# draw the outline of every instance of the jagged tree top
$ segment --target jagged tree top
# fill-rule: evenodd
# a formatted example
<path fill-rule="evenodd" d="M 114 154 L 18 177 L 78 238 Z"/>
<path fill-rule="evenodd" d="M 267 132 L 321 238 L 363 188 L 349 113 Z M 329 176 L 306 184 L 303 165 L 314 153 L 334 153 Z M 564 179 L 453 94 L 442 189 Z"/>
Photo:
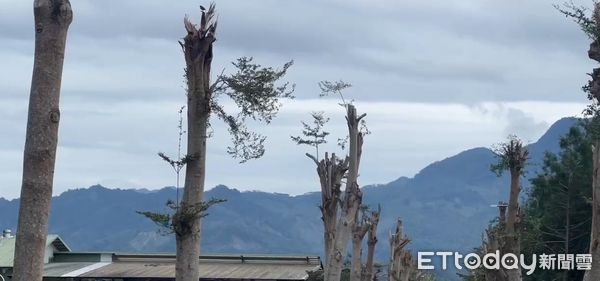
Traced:
<path fill-rule="evenodd" d="M 281 100 L 287 98 L 292 99 L 295 85 L 280 81 L 286 74 L 293 61 L 286 62 L 280 69 L 264 67 L 259 64 L 254 63 L 252 57 L 242 57 L 231 63 L 236 71 L 225 75 L 225 69 L 216 78 L 213 84 L 208 83 L 210 76 L 210 63 L 212 59 L 212 45 L 216 40 L 215 36 L 217 25 L 215 10 L 215 4 L 211 3 L 208 11 L 201 7 L 202 13 L 200 25 L 196 26 L 186 17 L 184 21 L 185 27 L 188 33 L 181 44 L 187 60 L 199 63 L 198 59 L 204 58 L 203 70 L 205 75 L 201 77 L 203 81 L 196 81 L 188 78 L 188 91 L 192 88 L 198 86 L 194 83 L 201 82 L 206 94 L 205 98 L 208 114 L 214 113 L 217 118 L 225 122 L 232 139 L 232 145 L 228 147 L 228 153 L 242 162 L 261 157 L 264 153 L 264 142 L 266 137 L 258 133 L 248 130 L 245 120 L 250 119 L 268 124 L 273 120 L 282 105 Z M 226 97 L 235 104 L 239 111 L 234 113 L 228 112 L 220 101 L 221 97 Z M 186 76 L 190 78 L 190 70 L 186 68 Z"/>

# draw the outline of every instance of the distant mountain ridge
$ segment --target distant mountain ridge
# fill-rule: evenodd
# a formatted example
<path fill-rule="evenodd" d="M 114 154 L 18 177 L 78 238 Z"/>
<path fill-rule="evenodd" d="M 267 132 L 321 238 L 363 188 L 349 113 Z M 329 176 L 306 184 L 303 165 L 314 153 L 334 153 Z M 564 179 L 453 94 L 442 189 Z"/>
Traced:
<path fill-rule="evenodd" d="M 378 257 L 382 262 L 388 258 L 387 236 L 397 217 L 404 219 L 406 232 L 412 239 L 410 249 L 421 250 L 468 251 L 480 243 L 482 230 L 497 213 L 490 205 L 508 197 L 508 177 L 498 177 L 489 171 L 489 167 L 495 160 L 493 152 L 486 148 L 474 148 L 428 165 L 412 178 L 402 177 L 389 183 L 364 187 L 364 198 L 367 204 L 374 206 L 381 204 L 383 210 L 379 230 Z M 218 186 L 206 192 L 205 197 L 223 198 L 229 201 L 211 208 L 204 223 L 202 252 L 209 253 L 321 254 L 322 244 L 322 227 L 319 210 L 320 196 L 318 192 L 295 196 L 254 191 L 244 192 L 223 186 Z M 156 225 L 134 212 L 140 210 L 164 211 L 165 200 L 175 198 L 175 188 L 164 188 L 158 191 L 110 189 L 100 186 L 93 186 L 87 189 L 71 190 L 53 198 L 49 232 L 60 234 L 74 250 L 103 250 L 157 252 L 175 251 L 173 236 L 159 236 Z M 531 170 L 537 170 L 545 151 L 558 152 L 560 139 L 578 120 L 574 118 L 565 118 L 558 121 L 536 142 L 528 146 L 531 153 Z M 0 198 L 0 228 L 16 228 L 19 200 L 7 200 Z"/>

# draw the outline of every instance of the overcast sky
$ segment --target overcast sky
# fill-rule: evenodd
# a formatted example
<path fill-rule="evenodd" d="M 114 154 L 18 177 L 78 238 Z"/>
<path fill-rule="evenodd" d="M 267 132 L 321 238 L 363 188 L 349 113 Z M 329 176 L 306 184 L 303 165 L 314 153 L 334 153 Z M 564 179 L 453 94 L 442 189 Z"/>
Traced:
<path fill-rule="evenodd" d="M 587 101 L 580 89 L 594 65 L 587 57 L 588 40 L 573 23 L 557 12 L 549 0 L 456 0 L 434 1 L 410 0 L 337 0 L 238 0 L 217 2 L 219 21 L 213 69 L 231 69 L 230 62 L 241 56 L 252 56 L 263 65 L 278 66 L 291 59 L 295 62 L 286 79 L 296 84 L 296 100 L 286 101 L 276 121 L 268 126 L 252 127 L 268 136 L 265 157 L 240 165 L 226 154 L 228 139 L 224 126 L 214 121 L 214 135 L 208 142 L 207 187 L 223 184 L 240 189 L 298 194 L 319 189 L 314 164 L 303 155 L 309 148 L 295 146 L 288 137 L 301 131 L 300 120 L 306 120 L 312 110 L 325 110 L 332 119 L 327 129 L 334 135 L 331 142 L 345 134 L 343 111 L 335 99 L 319 99 L 317 81 L 342 79 L 354 85 L 345 95 L 354 98 L 360 112 L 366 112 L 371 133 L 365 141 L 360 184 L 386 183 L 402 176 L 411 176 L 430 163 L 476 146 L 491 146 L 513 133 L 532 143 L 554 122 L 562 117 L 579 115 Z M 184 36 L 183 16 L 188 13 L 193 21 L 199 21 L 199 4 L 209 4 L 193 1 L 72 0 L 74 15 L 68 38 L 61 96 L 61 118 L 54 193 L 97 184 L 118 188 L 142 188 L 155 189 L 174 184 L 174 173 L 155 155 L 159 150 L 173 155 L 177 149 L 177 111 L 185 102 L 183 74 L 184 59 L 177 41 Z M 33 61 L 34 36 L 32 1 L 0 0 L 0 197 L 17 198 L 20 190 L 27 107 Z M 575 2 L 589 6 L 592 0 Z M 336 150 L 332 143 L 327 150 Z"/>

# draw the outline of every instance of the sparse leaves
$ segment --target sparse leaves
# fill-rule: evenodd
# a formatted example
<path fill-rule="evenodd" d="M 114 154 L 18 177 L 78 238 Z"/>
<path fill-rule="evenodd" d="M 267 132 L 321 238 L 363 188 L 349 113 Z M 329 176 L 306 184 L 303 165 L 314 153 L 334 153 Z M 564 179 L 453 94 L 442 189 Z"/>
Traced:
<path fill-rule="evenodd" d="M 317 156 L 315 157 L 319 158 L 319 145 L 327 143 L 326 137 L 331 133 L 323 130 L 324 125 L 331 119 L 326 117 L 323 111 L 318 112 L 312 112 L 311 116 L 313 120 L 312 124 L 309 124 L 303 121 L 301 122 L 303 126 L 302 135 L 304 136 L 291 136 L 292 141 L 299 145 L 306 145 L 310 146 L 315 147 Z"/>
<path fill-rule="evenodd" d="M 348 104 L 345 99 L 342 93 L 343 90 L 352 86 L 350 83 L 345 82 L 341 80 L 337 81 L 325 81 L 325 80 L 319 82 L 319 86 L 321 90 L 320 97 L 324 97 L 328 96 L 332 94 L 337 95 L 339 95 L 342 101 L 341 105 L 345 107 Z M 351 99 L 350 104 L 354 101 L 352 100 Z"/>
<path fill-rule="evenodd" d="M 589 11 L 586 7 L 576 5 L 572 2 L 565 2 L 562 6 L 558 5 L 553 5 L 556 9 L 568 18 L 570 18 L 578 24 L 583 32 L 593 41 L 600 39 L 600 31 L 598 27 L 597 19 L 597 15 L 594 14 L 590 16 Z M 594 5 L 598 4 L 594 0 Z"/>

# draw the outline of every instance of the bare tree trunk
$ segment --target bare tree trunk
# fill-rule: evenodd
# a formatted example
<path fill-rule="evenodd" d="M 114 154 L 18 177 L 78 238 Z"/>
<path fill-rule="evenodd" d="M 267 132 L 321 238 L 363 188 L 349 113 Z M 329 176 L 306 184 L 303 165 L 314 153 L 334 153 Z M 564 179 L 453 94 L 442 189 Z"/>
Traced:
<path fill-rule="evenodd" d="M 591 270 L 585 272 L 583 280 L 586 281 L 591 281 L 600 280 L 600 251 L 599 247 L 600 243 L 600 139 L 595 139 L 593 142 L 593 186 L 592 184 L 593 192 L 593 208 L 592 225 L 590 245 L 590 253 L 592 256 L 592 265 Z"/>
<path fill-rule="evenodd" d="M 360 223 L 358 223 L 358 218 L 352 234 L 352 256 L 350 277 L 350 281 L 360 281 L 362 278 L 363 269 L 362 256 L 362 243 L 366 234 L 369 230 L 371 226 L 371 218 L 364 212 Z"/>
<path fill-rule="evenodd" d="M 19 217 L 14 262 L 14 275 L 13 280 L 22 281 L 41 281 L 43 276 L 44 258 L 50 208 L 52 193 L 60 114 L 59 103 L 64 56 L 68 29 L 72 21 L 72 12 L 70 2 L 66 0 L 35 0 L 34 5 L 35 31 L 35 46 L 34 63 L 29 105 L 25 148 L 24 152 L 22 186 L 20 200 Z"/>
<path fill-rule="evenodd" d="M 402 221 L 398 218 L 396 228 L 394 233 L 390 235 L 389 242 L 390 240 L 390 261 L 388 267 L 388 275 L 389 281 L 401 281 L 405 280 L 405 271 L 403 268 L 403 261 L 405 253 L 404 247 L 411 241 L 403 234 L 403 228 Z"/>
<path fill-rule="evenodd" d="M 500 250 L 500 245 L 498 237 L 498 230 L 490 226 L 486 231 L 485 237 L 482 242 L 482 248 L 483 254 L 494 253 Z M 484 269 L 485 281 L 495 281 L 508 280 L 505 272 L 502 269 L 498 270 Z M 501 217 L 503 216 L 502 214 L 506 211 L 504 206 L 499 206 Z"/>
<path fill-rule="evenodd" d="M 211 19 L 214 15 L 214 3 L 207 12 L 203 11 L 200 27 L 196 27 L 186 18 L 184 22 L 187 33 L 182 44 L 186 62 L 188 135 L 187 148 L 187 153 L 189 160 L 186 164 L 186 169 L 184 191 L 180 206 L 173 219 L 176 238 L 177 251 L 176 258 L 176 281 L 199 281 L 199 265 L 201 226 L 201 219 L 199 209 L 203 202 L 203 197 L 205 178 L 206 148 L 207 129 L 210 110 L 211 93 L 210 88 L 210 71 L 213 54 L 212 45 L 215 40 L 214 35 L 214 23 Z"/>
<path fill-rule="evenodd" d="M 342 179 L 348 169 L 348 157 L 343 161 L 338 159 L 335 154 L 332 154 L 330 158 L 326 152 L 324 159 L 320 161 L 314 156 L 307 153 L 306 155 L 314 161 L 317 166 L 317 171 L 320 181 L 322 199 L 320 207 L 324 229 L 324 264 L 327 265 L 327 261 L 332 254 L 332 247 L 335 237 L 335 226 L 337 222 L 338 206 L 340 199 Z M 327 276 L 327 267 L 324 267 L 324 276 Z"/>
<path fill-rule="evenodd" d="M 407 251 L 403 251 L 403 253 L 400 264 L 401 264 L 400 271 L 401 281 L 411 281 L 416 279 L 412 277 L 416 276 L 416 268 L 412 259 L 411 253 Z"/>
<path fill-rule="evenodd" d="M 375 248 L 377 241 L 377 229 L 380 217 L 381 212 L 380 208 L 378 211 L 373 213 L 371 217 L 371 225 L 368 232 L 368 237 L 367 246 L 368 246 L 366 263 L 364 267 L 364 271 L 362 275 L 362 281 L 374 281 L 374 260 Z"/>
<path fill-rule="evenodd" d="M 360 121 L 365 115 L 357 117 L 355 107 L 351 104 L 347 106 L 347 120 L 349 132 L 349 167 L 346 182 L 346 187 L 342 201 L 340 216 L 336 225 L 334 242 L 331 254 L 327 259 L 327 275 L 325 275 L 325 281 L 340 281 L 343 263 L 347 248 L 347 245 L 351 238 L 353 228 L 356 222 L 356 214 L 360 206 L 362 198 L 362 193 L 357 182 L 359 164 L 362 146 L 362 135 L 359 130 Z"/>
<path fill-rule="evenodd" d="M 361 281 L 361 274 L 363 269 L 362 260 L 362 241 L 364 237 L 359 237 L 359 234 L 355 233 L 352 239 L 352 258 L 351 262 L 350 281 Z"/>
<path fill-rule="evenodd" d="M 517 232 L 519 227 L 520 221 L 519 217 L 520 215 L 518 200 L 519 200 L 520 186 L 520 181 L 521 171 L 514 169 L 510 169 L 511 183 L 511 187 L 505 229 L 506 229 L 505 238 L 505 249 L 504 254 L 509 253 L 520 255 L 520 236 Z M 520 269 L 513 269 L 511 270 L 507 270 L 508 280 L 514 281 L 518 281 L 522 279 Z"/>

